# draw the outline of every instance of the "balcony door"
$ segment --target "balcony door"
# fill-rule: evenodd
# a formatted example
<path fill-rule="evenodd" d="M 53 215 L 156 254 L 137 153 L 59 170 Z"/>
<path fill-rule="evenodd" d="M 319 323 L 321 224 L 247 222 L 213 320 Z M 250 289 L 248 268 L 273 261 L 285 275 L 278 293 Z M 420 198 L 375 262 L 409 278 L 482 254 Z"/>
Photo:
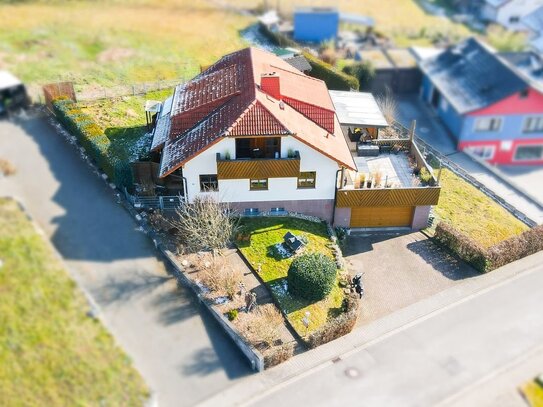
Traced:
<path fill-rule="evenodd" d="M 255 137 L 253 138 L 236 138 L 236 158 L 239 159 L 266 158 L 271 158 L 280 157 L 280 149 L 281 137 Z"/>

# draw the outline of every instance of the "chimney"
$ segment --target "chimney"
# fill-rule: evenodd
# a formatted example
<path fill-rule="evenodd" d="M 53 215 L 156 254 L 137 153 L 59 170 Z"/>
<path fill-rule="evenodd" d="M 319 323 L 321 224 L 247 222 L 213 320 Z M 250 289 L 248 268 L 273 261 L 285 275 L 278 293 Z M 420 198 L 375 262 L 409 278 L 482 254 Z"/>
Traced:
<path fill-rule="evenodd" d="M 277 100 L 281 100 L 280 83 L 280 79 L 278 74 L 274 72 L 270 73 L 262 74 L 261 79 L 261 89 L 266 93 Z"/>

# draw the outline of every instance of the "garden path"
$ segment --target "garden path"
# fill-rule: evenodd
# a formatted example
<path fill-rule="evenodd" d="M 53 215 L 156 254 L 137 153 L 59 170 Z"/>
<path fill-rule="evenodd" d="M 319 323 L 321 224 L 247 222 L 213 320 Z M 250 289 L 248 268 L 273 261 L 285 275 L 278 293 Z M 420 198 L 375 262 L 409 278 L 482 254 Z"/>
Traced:
<path fill-rule="evenodd" d="M 240 270 L 243 276 L 243 283 L 246 289 L 247 290 L 256 293 L 257 297 L 257 305 L 261 305 L 273 303 L 273 299 L 269 291 L 245 262 L 237 249 L 232 249 L 225 254 L 225 258 L 233 268 Z M 284 322 L 281 338 L 284 343 L 296 342 L 297 344 L 294 352 L 299 353 L 303 348 L 288 326 L 287 327 L 285 319 Z"/>

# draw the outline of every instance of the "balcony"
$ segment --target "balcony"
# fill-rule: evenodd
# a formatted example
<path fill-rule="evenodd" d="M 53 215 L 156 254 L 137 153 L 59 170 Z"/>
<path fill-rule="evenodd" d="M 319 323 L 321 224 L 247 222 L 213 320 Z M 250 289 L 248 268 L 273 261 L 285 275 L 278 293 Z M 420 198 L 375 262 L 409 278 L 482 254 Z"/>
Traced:
<path fill-rule="evenodd" d="M 347 173 L 343 180 L 343 184 L 337 193 L 337 207 L 388 207 L 411 206 L 425 206 L 438 205 L 441 188 L 432 170 L 427 163 L 415 143 L 408 139 L 378 139 L 372 141 L 372 144 L 379 147 L 380 154 L 370 157 L 360 157 L 353 153 L 357 171 Z M 420 176 L 424 172 L 426 177 Z"/>
<path fill-rule="evenodd" d="M 223 158 L 218 152 L 216 157 L 217 161 L 217 176 L 219 180 L 238 179 L 256 179 L 275 178 L 298 177 L 300 173 L 300 156 L 298 151 L 295 151 L 292 157 L 278 158 L 229 159 Z"/>

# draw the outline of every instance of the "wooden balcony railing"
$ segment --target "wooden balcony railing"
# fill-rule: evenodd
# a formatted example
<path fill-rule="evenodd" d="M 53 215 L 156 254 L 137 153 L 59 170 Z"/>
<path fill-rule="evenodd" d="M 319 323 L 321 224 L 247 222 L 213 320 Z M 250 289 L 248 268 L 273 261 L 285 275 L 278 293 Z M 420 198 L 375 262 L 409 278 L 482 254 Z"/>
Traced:
<path fill-rule="evenodd" d="M 295 152 L 294 157 L 290 158 L 276 158 L 242 159 L 230 160 L 222 159 L 217 153 L 217 176 L 219 180 L 236 179 L 256 179 L 273 178 L 298 177 L 300 173 L 300 157 L 298 152 Z"/>
<path fill-rule="evenodd" d="M 435 187 L 392 188 L 364 189 L 342 189 L 337 192 L 337 207 L 379 207 L 402 206 L 423 206 L 438 205 L 441 187 Z"/>

